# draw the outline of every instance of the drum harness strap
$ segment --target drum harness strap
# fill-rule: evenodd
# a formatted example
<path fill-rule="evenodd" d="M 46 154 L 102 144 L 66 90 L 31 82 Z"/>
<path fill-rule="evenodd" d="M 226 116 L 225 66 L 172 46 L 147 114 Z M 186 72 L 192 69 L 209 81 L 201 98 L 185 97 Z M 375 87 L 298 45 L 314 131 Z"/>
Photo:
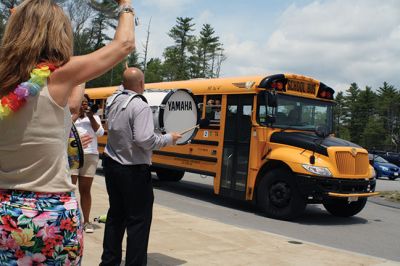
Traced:
<path fill-rule="evenodd" d="M 143 95 L 139 94 L 134 94 L 130 91 L 125 90 L 119 91 L 107 99 L 106 106 L 106 110 L 105 112 L 107 116 L 110 107 L 117 97 L 124 94 L 129 96 L 122 106 L 122 110 L 125 110 L 128 105 L 131 101 L 133 99 L 137 97 L 141 98 L 143 101 L 147 103 L 147 100 Z"/>

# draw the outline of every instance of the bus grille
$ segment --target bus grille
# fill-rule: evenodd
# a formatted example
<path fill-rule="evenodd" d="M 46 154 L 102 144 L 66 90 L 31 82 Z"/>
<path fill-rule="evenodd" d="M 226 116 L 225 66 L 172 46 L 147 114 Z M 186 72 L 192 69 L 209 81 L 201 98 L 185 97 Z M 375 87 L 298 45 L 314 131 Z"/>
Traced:
<path fill-rule="evenodd" d="M 353 156 L 350 152 L 344 151 L 339 151 L 341 152 L 336 152 L 336 163 L 340 174 L 347 175 L 366 175 L 368 172 L 369 163 L 368 154 L 364 153 L 359 153 L 358 152 L 356 156 Z"/>

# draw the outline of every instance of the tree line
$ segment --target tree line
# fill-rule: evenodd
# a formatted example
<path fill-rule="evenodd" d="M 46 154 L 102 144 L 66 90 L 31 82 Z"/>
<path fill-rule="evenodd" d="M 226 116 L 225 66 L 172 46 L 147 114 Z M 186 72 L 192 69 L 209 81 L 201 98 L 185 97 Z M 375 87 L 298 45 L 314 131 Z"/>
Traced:
<path fill-rule="evenodd" d="M 149 46 L 151 39 L 151 18 L 147 27 L 147 39 L 142 48 L 138 43 L 137 48 L 128 58 L 100 77 L 87 83 L 86 87 L 100 87 L 117 85 L 121 84 L 121 74 L 127 62 L 129 66 L 140 67 L 145 73 L 145 83 L 154 82 L 184 80 L 194 78 L 208 78 L 219 77 L 222 64 L 226 59 L 223 46 L 213 27 L 209 24 L 203 24 L 198 35 L 194 34 L 196 25 L 193 18 L 187 17 L 178 17 L 175 24 L 167 34 L 173 40 L 173 45 L 166 47 L 161 58 L 148 58 Z M 74 42 L 74 55 L 86 54 L 105 46 L 113 37 L 108 35 L 116 28 L 118 16 L 115 12 L 117 5 L 114 1 L 105 1 L 101 2 L 82 0 L 58 0 L 57 2 L 63 7 L 70 19 L 73 26 Z M 18 5 L 23 0 L 1 0 L 0 5 L 0 37 L 2 37 L 6 23 L 10 14 L 10 10 Z"/>
<path fill-rule="evenodd" d="M 222 64 L 226 59 L 223 46 L 213 27 L 209 24 L 202 25 L 199 35 L 194 35 L 195 27 L 194 19 L 189 17 L 178 17 L 175 24 L 167 34 L 173 40 L 173 45 L 166 47 L 161 58 L 148 58 L 149 46 L 151 39 L 151 19 L 148 24 L 146 42 L 127 58 L 125 62 L 120 63 L 107 73 L 98 78 L 87 83 L 87 87 L 98 87 L 118 85 L 121 83 L 121 74 L 127 61 L 129 66 L 135 66 L 141 68 L 145 73 L 146 83 L 151 82 L 182 80 L 194 78 L 208 78 L 219 77 Z M 344 92 L 339 92 L 335 97 L 337 104 L 334 109 L 334 115 L 335 133 L 338 137 L 349 140 L 369 149 L 398 150 L 400 145 L 400 91 L 386 82 L 375 91 L 370 87 L 361 90 L 355 82 Z M 58 0 L 57 2 L 62 6 L 70 18 L 73 26 L 74 40 L 74 54 L 79 55 L 89 53 L 103 46 L 112 39 L 108 33 L 117 26 L 117 14 L 111 11 L 117 8 L 115 1 L 104 1 L 100 4 L 94 4 L 94 1 L 80 0 Z M 10 14 L 9 10 L 19 4 L 22 0 L 1 0 L 0 5 L 0 37 L 2 37 L 6 23 Z"/>
<path fill-rule="evenodd" d="M 335 96 L 336 104 L 334 110 L 335 132 L 336 136 L 356 143 L 370 150 L 399 151 L 400 145 L 400 90 L 384 81 L 383 85 L 375 90 L 368 86 L 361 90 L 356 83 L 352 83 L 348 89 L 344 92 L 340 92 Z"/>

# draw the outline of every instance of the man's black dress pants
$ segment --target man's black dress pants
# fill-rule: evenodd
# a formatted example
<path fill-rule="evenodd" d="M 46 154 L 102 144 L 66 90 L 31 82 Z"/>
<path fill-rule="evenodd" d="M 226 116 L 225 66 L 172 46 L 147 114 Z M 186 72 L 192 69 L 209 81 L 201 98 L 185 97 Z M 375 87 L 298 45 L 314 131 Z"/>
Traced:
<path fill-rule="evenodd" d="M 130 166 L 122 165 L 108 157 L 105 157 L 103 163 L 107 191 L 109 198 L 109 208 L 105 228 L 103 246 L 103 250 L 101 266 L 113 266 L 120 265 L 122 257 L 122 244 L 125 228 L 127 232 L 127 239 L 126 258 L 125 265 L 133 265 L 141 266 L 147 264 L 147 252 L 152 215 L 154 197 L 150 170 L 148 165 L 136 165 Z"/>

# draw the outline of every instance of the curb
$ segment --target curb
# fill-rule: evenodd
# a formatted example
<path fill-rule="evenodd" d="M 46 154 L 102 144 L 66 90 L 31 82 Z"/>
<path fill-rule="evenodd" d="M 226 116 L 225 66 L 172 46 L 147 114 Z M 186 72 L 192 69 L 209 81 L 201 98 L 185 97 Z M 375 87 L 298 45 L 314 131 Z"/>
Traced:
<path fill-rule="evenodd" d="M 379 205 L 392 208 L 399 209 L 400 209 L 400 203 L 390 201 L 378 196 L 379 197 L 372 197 L 368 199 L 368 202 L 371 202 L 376 204 Z"/>

